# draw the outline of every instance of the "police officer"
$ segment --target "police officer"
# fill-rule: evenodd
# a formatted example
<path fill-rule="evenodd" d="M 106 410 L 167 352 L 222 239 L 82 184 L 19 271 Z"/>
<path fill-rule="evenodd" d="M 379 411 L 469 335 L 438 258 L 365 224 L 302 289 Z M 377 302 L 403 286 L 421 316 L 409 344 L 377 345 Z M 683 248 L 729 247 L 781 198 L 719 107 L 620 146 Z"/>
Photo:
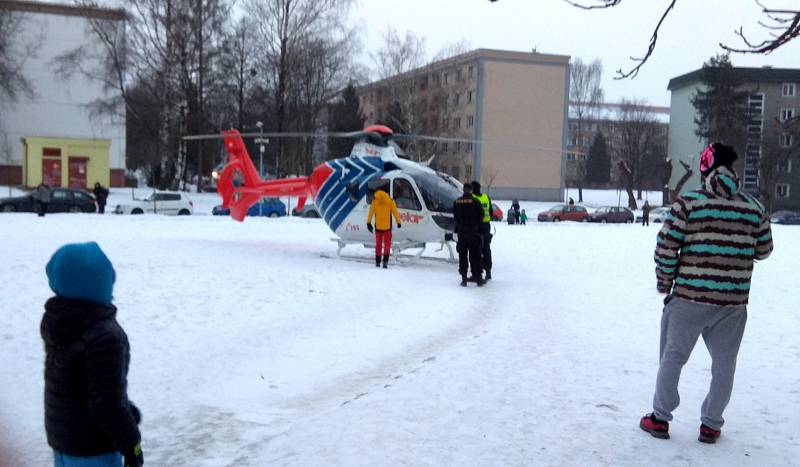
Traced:
<path fill-rule="evenodd" d="M 482 241 L 481 257 L 482 255 L 482 268 L 485 272 L 485 281 L 491 280 L 492 259 L 491 248 L 490 248 L 492 236 L 490 223 L 491 221 L 491 201 L 487 194 L 481 192 L 481 184 L 477 181 L 472 181 L 473 197 L 478 200 L 481 205 L 483 213 L 481 224 L 479 226 L 479 231 Z"/>
<path fill-rule="evenodd" d="M 483 218 L 483 210 L 478 200 L 473 197 L 471 183 L 465 183 L 463 187 L 463 195 L 454 201 L 453 210 L 456 225 L 455 230 L 458 237 L 457 248 L 459 255 L 459 272 L 462 278 L 461 286 L 467 287 L 467 273 L 468 261 L 472 274 L 470 280 L 474 280 L 479 287 L 485 284 L 482 277 L 481 238 L 479 228 Z"/>

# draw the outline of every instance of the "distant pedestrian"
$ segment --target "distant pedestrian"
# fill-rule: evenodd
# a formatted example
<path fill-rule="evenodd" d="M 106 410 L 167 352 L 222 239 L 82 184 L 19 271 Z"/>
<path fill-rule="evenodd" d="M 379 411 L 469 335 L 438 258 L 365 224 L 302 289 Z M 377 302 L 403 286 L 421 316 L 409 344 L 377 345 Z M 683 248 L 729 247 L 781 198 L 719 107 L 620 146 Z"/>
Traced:
<path fill-rule="evenodd" d="M 36 205 L 36 209 L 39 217 L 44 217 L 47 212 L 48 206 L 51 200 L 51 187 L 43 182 L 37 186 L 35 193 Z"/>
<path fill-rule="evenodd" d="M 391 249 L 392 235 L 392 216 L 395 219 L 398 229 L 401 228 L 401 219 L 395 203 L 384 190 L 377 190 L 369 210 L 367 221 L 367 229 L 373 233 L 372 219 L 375 218 L 375 225 L 374 229 L 375 237 L 375 267 L 381 266 L 381 260 L 383 268 L 387 268 Z"/>
<path fill-rule="evenodd" d="M 571 206 L 573 206 L 575 203 L 573 198 L 569 197 L 568 204 Z"/>
<path fill-rule="evenodd" d="M 510 207 L 507 212 L 507 223 L 510 225 L 514 225 L 516 221 L 516 214 L 513 208 L 514 207 Z"/>
<path fill-rule="evenodd" d="M 648 201 L 646 200 L 642 208 L 643 218 L 643 226 L 649 226 L 649 215 L 651 210 L 651 206 L 650 206 Z"/>
<path fill-rule="evenodd" d="M 520 207 L 519 203 L 517 199 L 513 199 L 512 202 L 512 206 L 514 213 L 514 224 L 519 224 L 520 222 Z"/>
<path fill-rule="evenodd" d="M 112 301 L 115 272 L 111 262 L 95 242 L 64 245 L 53 254 L 46 267 L 48 282 L 55 296 L 47 300 L 40 328 L 45 347 L 44 420 L 48 444 L 54 451 L 55 467 L 122 467 L 138 467 L 144 465 L 138 425 L 141 419 L 140 411 L 129 401 L 127 394 L 127 378 L 130 356 L 128 337 L 115 318 L 117 310 Z"/>
<path fill-rule="evenodd" d="M 103 214 L 109 192 L 109 190 L 105 188 L 98 182 L 96 182 L 93 191 L 97 202 L 98 208 L 98 213 Z"/>
<path fill-rule="evenodd" d="M 523 210 L 522 208 L 520 216 L 521 224 L 524 225 L 526 224 L 528 217 L 524 208 Z"/>
<path fill-rule="evenodd" d="M 738 156 L 732 147 L 714 142 L 706 148 L 700 159 L 701 189 L 679 196 L 659 233 L 655 252 L 657 291 L 666 295 L 661 320 L 660 359 L 653 400 L 653 411 L 640 419 L 640 428 L 657 438 L 669 439 L 669 423 L 679 403 L 678 384 L 682 368 L 689 358 L 698 338 L 702 336 L 711 357 L 711 380 L 709 390 L 701 408 L 701 420 L 698 441 L 712 444 L 719 438 L 724 421 L 723 412 L 729 402 L 732 390 L 737 356 L 746 324 L 748 299 L 754 260 L 767 259 L 773 248 L 769 218 L 763 206 L 750 195 L 740 190 L 740 182 L 732 165 Z"/>
<path fill-rule="evenodd" d="M 473 279 L 479 287 L 484 285 L 482 274 L 481 239 L 479 227 L 484 216 L 484 212 L 479 201 L 473 197 L 473 189 L 471 183 L 464 183 L 462 196 L 454 201 L 453 212 L 456 226 L 455 231 L 457 235 L 457 249 L 459 256 L 459 273 L 462 279 L 460 286 L 466 287 L 468 280 Z M 472 273 L 472 277 L 468 279 L 467 275 L 468 265 Z"/>

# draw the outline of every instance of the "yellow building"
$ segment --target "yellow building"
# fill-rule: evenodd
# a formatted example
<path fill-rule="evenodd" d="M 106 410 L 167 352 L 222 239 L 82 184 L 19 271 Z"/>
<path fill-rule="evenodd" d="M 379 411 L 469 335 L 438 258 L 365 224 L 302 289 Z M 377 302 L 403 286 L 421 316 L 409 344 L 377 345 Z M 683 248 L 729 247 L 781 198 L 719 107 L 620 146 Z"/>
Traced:
<path fill-rule="evenodd" d="M 24 154 L 24 164 L 23 168 L 24 184 L 31 187 L 43 182 L 53 187 L 89 188 L 98 182 L 104 186 L 110 186 L 109 153 L 111 141 L 101 140 L 35 137 L 23 138 Z"/>

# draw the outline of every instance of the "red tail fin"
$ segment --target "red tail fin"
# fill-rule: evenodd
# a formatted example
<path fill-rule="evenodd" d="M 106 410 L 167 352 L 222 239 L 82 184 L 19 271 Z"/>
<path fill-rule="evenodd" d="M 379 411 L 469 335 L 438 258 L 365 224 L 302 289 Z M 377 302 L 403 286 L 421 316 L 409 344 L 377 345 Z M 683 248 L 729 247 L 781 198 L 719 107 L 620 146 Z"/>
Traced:
<path fill-rule="evenodd" d="M 303 177 L 266 181 L 262 180 L 248 153 L 240 134 L 237 130 L 223 131 L 225 147 L 229 155 L 229 159 L 218 182 L 218 191 L 223 200 L 223 207 L 229 208 L 231 217 L 238 221 L 243 221 L 249 208 L 263 197 L 295 196 L 299 198 L 297 209 L 302 210 L 310 190 L 310 185 L 307 177 Z"/>

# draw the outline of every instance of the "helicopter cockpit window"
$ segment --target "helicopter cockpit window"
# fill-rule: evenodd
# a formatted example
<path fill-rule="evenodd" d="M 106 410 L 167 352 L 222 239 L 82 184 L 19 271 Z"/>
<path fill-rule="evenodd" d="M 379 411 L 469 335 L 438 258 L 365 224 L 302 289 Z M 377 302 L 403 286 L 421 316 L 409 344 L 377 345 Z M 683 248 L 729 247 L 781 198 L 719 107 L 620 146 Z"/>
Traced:
<path fill-rule="evenodd" d="M 381 190 L 389 194 L 389 179 L 378 179 L 372 180 L 367 183 L 367 204 L 371 204 L 374 198 L 375 193 L 377 190 Z"/>
<path fill-rule="evenodd" d="M 452 212 L 453 202 L 460 197 L 462 192 L 460 188 L 451 178 L 439 173 L 417 172 L 411 174 L 419 189 L 425 203 L 428 209 L 435 212 Z"/>
<path fill-rule="evenodd" d="M 355 180 L 347 184 L 346 189 L 348 196 L 352 202 L 357 203 L 360 197 L 359 194 L 359 181 Z"/>
<path fill-rule="evenodd" d="M 407 179 L 398 178 L 393 180 L 393 198 L 396 204 L 399 209 L 418 210 L 422 209 L 421 204 L 411 184 Z"/>

